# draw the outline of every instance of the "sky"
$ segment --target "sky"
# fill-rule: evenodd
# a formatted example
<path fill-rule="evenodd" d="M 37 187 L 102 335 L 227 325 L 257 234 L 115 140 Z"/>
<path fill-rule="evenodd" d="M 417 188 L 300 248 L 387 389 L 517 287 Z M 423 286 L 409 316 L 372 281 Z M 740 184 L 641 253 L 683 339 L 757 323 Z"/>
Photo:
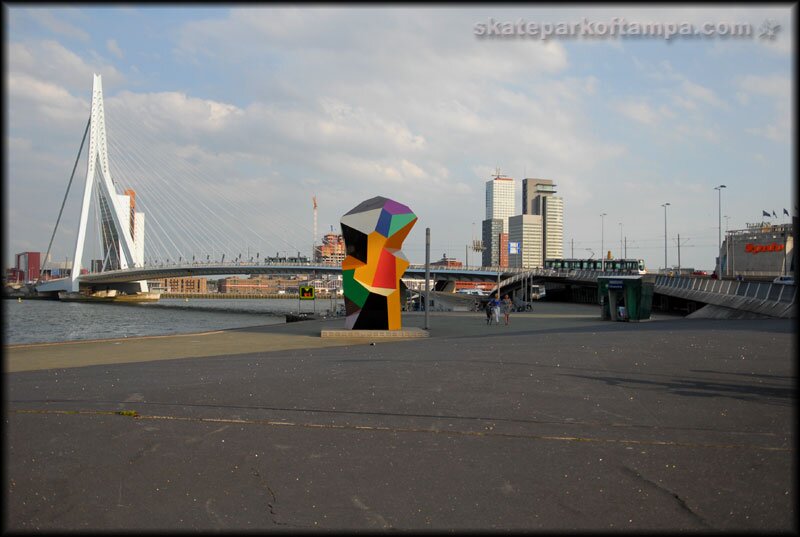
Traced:
<path fill-rule="evenodd" d="M 521 210 L 521 178 L 551 178 L 564 202 L 564 256 L 599 258 L 603 250 L 643 259 L 650 270 L 664 266 L 666 222 L 667 265 L 677 265 L 679 235 L 681 266 L 713 270 L 719 232 L 763 221 L 783 223 L 797 213 L 794 180 L 793 64 L 796 6 L 790 4 L 636 5 L 593 4 L 558 7 L 537 4 L 440 6 L 374 5 L 292 7 L 268 4 L 62 5 L 4 3 L 5 267 L 12 266 L 14 253 L 47 250 L 88 118 L 94 72 L 102 76 L 110 158 L 118 185 L 135 187 L 146 215 L 146 258 L 168 257 L 171 243 L 182 256 L 293 253 L 309 256 L 314 237 L 312 197 L 317 199 L 317 236 L 338 228 L 341 217 L 364 200 L 380 195 L 407 205 L 420 218 L 402 247 L 412 264 L 425 261 L 425 228 L 430 228 L 432 262 L 444 255 L 474 264 L 480 255 L 466 249 L 479 235 L 485 212 L 485 184 L 496 171 L 516 179 L 518 214 Z M 87 166 L 79 163 L 51 252 L 52 259 L 72 259 Z M 637 26 L 651 23 L 714 30 L 714 35 L 631 36 Z M 531 22 L 551 31 L 569 26 L 574 35 L 534 35 Z M 750 25 L 750 36 L 719 35 L 735 25 Z"/>

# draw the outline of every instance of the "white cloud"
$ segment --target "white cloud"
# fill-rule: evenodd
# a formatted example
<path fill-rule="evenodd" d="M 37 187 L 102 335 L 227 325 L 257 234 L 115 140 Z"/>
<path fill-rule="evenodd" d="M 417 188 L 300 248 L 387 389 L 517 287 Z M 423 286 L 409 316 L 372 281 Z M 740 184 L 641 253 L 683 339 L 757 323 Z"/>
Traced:
<path fill-rule="evenodd" d="M 750 99 L 748 94 L 744 92 L 736 92 L 736 98 L 738 103 L 742 105 L 746 105 L 748 104 Z"/>
<path fill-rule="evenodd" d="M 89 106 L 85 101 L 73 96 L 63 87 L 20 73 L 9 73 L 6 78 L 6 86 L 9 97 L 18 105 L 10 110 L 13 125 L 25 115 L 34 115 L 40 120 L 48 121 L 53 120 L 61 120 L 72 121 L 82 118 L 85 123 Z"/>
<path fill-rule="evenodd" d="M 659 113 L 648 104 L 645 102 L 631 102 L 628 101 L 619 103 L 615 107 L 618 112 L 632 120 L 648 125 L 655 125 L 659 119 Z"/>
<path fill-rule="evenodd" d="M 723 107 L 727 105 L 716 95 L 714 91 L 701 85 L 692 82 L 688 80 L 683 80 L 682 88 L 689 98 L 707 103 L 717 107 Z"/>
<path fill-rule="evenodd" d="M 178 92 L 167 92 L 142 94 L 124 91 L 106 100 L 115 112 L 123 115 L 133 121 L 146 119 L 151 129 L 167 132 L 173 129 L 189 136 L 195 131 L 206 132 L 221 131 L 235 119 L 244 115 L 244 111 L 233 105 L 206 99 L 193 98 Z"/>
<path fill-rule="evenodd" d="M 111 52 L 116 58 L 123 59 L 123 53 L 115 39 L 110 39 L 106 41 L 106 46 L 109 52 Z"/>
<path fill-rule="evenodd" d="M 672 119 L 676 117 L 675 113 L 667 106 L 666 105 L 662 105 L 659 107 L 659 111 L 660 115 L 669 119 Z"/>
<path fill-rule="evenodd" d="M 99 73 L 103 75 L 104 89 L 124 83 L 124 78 L 114 66 L 101 58 L 97 58 L 93 61 L 88 61 L 58 42 L 51 40 L 9 44 L 9 57 L 8 73 L 20 73 L 53 84 L 61 86 L 70 91 L 77 91 L 89 94 L 94 73 Z"/>
<path fill-rule="evenodd" d="M 55 15 L 52 10 L 39 8 L 26 10 L 27 14 L 38 23 L 52 32 L 66 37 L 75 38 L 84 42 L 89 41 L 90 37 L 87 32 L 60 18 Z"/>
<path fill-rule="evenodd" d="M 746 75 L 738 79 L 737 85 L 741 90 L 740 94 L 747 103 L 754 103 L 754 98 L 768 99 L 773 111 L 773 119 L 769 124 L 745 129 L 748 133 L 782 143 L 789 143 L 793 129 L 792 98 L 792 81 L 788 76 L 772 74 L 767 76 Z"/>
<path fill-rule="evenodd" d="M 619 57 L 640 44 L 629 40 L 596 56 L 600 41 L 479 40 L 472 33 L 474 22 L 490 17 L 513 20 L 520 12 L 530 20 L 608 20 L 614 15 L 630 20 L 713 20 L 725 11 L 624 8 L 545 10 L 483 5 L 476 9 L 418 9 L 262 8 L 209 11 L 207 17 L 174 28 L 173 56 L 163 47 L 159 64 L 139 66 L 142 75 L 161 84 L 148 92 L 135 92 L 138 69 L 124 71 L 132 80 L 126 81 L 115 64 L 124 49 L 126 59 L 138 55 L 137 45 L 120 35 L 99 37 L 95 47 L 108 57 L 53 41 L 27 40 L 9 43 L 9 133 L 15 181 L 50 181 L 44 189 L 62 195 L 64 170 L 69 170 L 88 109 L 91 72 L 103 73 L 109 138 L 121 182 L 158 172 L 166 184 L 178 185 L 212 205 L 212 185 L 249 208 L 247 227 L 264 231 L 272 215 L 291 213 L 286 220 L 296 221 L 299 244 L 310 243 L 311 195 L 318 197 L 320 229 L 325 229 L 360 200 L 379 194 L 409 202 L 420 217 L 419 230 L 431 225 L 435 240 L 461 246 L 447 255 L 462 255 L 470 222 L 483 218 L 484 182 L 498 164 L 509 176 L 553 177 L 565 199 L 572 236 L 593 235 L 600 219 L 586 216 L 600 203 L 611 213 L 615 205 L 627 204 L 641 234 L 651 227 L 653 199 L 660 198 L 678 174 L 688 190 L 706 188 L 690 177 L 699 161 L 692 153 L 707 155 L 709 142 L 736 163 L 728 143 L 744 130 L 778 139 L 790 130 L 757 113 L 757 106 L 779 109 L 770 99 L 788 100 L 791 86 L 777 78 L 726 80 L 733 60 L 721 52 L 706 71 L 701 71 L 709 45 L 686 43 L 653 43 L 629 78 L 616 78 Z M 676 207 L 669 216 L 700 230 L 704 224 L 691 215 L 704 213 Z M 655 128 L 616 130 L 612 113 Z M 51 219 L 35 210 L 20 216 L 19 225 Z M 625 183 L 637 192 L 635 203 L 619 198 Z M 180 79 L 183 65 L 195 65 L 191 82 Z M 741 119 L 728 109 L 748 101 Z M 771 150 L 759 148 L 768 164 L 777 162 Z M 26 197 L 23 187 L 13 189 L 14 200 Z M 176 69 L 170 76 L 157 76 L 160 68 Z M 408 244 L 422 244 L 412 235 Z"/>
<path fill-rule="evenodd" d="M 775 123 L 760 127 L 747 128 L 745 131 L 751 134 L 769 139 L 776 142 L 786 143 L 790 143 L 789 128 L 788 121 L 778 119 Z"/>
<path fill-rule="evenodd" d="M 792 81 L 788 76 L 780 75 L 759 76 L 753 75 L 748 75 L 741 77 L 738 81 L 738 86 L 745 92 L 749 94 L 753 94 L 771 97 L 778 99 L 787 100 L 790 98 L 792 87 Z"/>
<path fill-rule="evenodd" d="M 7 149 L 12 152 L 28 152 L 32 150 L 33 145 L 30 139 L 14 137 L 9 137 L 7 140 Z"/>

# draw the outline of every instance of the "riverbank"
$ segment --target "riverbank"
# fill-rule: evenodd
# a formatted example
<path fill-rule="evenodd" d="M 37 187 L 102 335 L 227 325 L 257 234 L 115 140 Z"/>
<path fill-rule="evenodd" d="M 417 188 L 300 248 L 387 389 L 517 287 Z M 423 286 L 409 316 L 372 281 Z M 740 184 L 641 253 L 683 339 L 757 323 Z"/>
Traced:
<path fill-rule="evenodd" d="M 381 344 L 403 338 L 321 338 L 322 330 L 340 330 L 344 328 L 344 318 L 335 318 L 222 330 L 213 330 L 184 334 L 115 338 L 36 344 L 5 345 L 5 372 L 12 372 L 109 364 L 116 364 L 251 353 L 297 349 L 366 344 L 377 342 Z M 510 325 L 486 325 L 484 312 L 429 312 L 429 337 L 464 337 L 480 335 L 508 335 L 547 330 L 564 325 L 580 327 L 595 326 L 599 329 L 607 328 L 610 323 L 599 319 L 599 307 L 562 303 L 553 303 L 539 306 L 532 312 L 512 314 Z M 403 312 L 403 327 L 425 329 L 425 312 Z M 652 320 L 671 318 L 655 315 Z"/>

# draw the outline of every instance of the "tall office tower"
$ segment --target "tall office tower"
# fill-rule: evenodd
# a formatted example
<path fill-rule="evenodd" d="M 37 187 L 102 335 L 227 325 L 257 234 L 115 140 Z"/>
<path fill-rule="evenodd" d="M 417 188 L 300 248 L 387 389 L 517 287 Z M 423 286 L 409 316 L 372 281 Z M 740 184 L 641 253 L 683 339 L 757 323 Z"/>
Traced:
<path fill-rule="evenodd" d="M 509 241 L 512 245 L 509 255 L 509 267 L 516 268 L 543 268 L 543 217 L 538 215 L 523 214 L 509 217 Z"/>
<path fill-rule="evenodd" d="M 542 260 L 559 258 L 563 258 L 563 198 L 554 195 L 556 192 L 555 185 L 551 179 L 524 178 L 522 183 L 523 215 L 537 215 L 542 217 Z"/>
<path fill-rule="evenodd" d="M 508 234 L 508 218 L 514 214 L 515 198 L 515 188 L 514 179 L 500 174 L 498 169 L 493 179 L 486 182 L 486 220 L 499 219 L 503 220 L 503 232 Z"/>
<path fill-rule="evenodd" d="M 508 267 L 508 218 L 514 214 L 515 196 L 515 186 L 513 178 L 502 175 L 498 169 L 492 179 L 486 182 L 486 218 L 483 222 L 482 236 L 484 248 L 482 261 L 484 266 L 493 266 Z"/>
<path fill-rule="evenodd" d="M 484 248 L 482 255 L 482 266 L 494 266 L 507 267 L 508 263 L 507 244 L 508 234 L 503 232 L 503 219 L 496 218 L 482 221 L 482 240 Z"/>

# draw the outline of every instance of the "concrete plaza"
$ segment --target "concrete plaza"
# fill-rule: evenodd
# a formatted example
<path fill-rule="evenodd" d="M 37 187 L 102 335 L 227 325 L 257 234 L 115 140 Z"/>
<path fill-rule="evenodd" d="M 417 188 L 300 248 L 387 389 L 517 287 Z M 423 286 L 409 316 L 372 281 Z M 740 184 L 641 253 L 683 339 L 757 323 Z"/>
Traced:
<path fill-rule="evenodd" d="M 510 326 L 486 326 L 483 313 L 430 313 L 430 337 L 404 340 L 319 338 L 322 329 L 340 329 L 343 320 L 311 321 L 194 335 L 5 348 L 6 531 L 98 530 L 250 530 L 291 532 L 312 530 L 725 531 L 797 531 L 794 428 L 796 395 L 795 328 L 793 320 L 715 320 L 656 315 L 642 324 L 600 321 L 598 306 L 544 302 L 529 313 L 512 313 Z M 404 314 L 404 327 L 423 327 L 423 314 Z"/>

